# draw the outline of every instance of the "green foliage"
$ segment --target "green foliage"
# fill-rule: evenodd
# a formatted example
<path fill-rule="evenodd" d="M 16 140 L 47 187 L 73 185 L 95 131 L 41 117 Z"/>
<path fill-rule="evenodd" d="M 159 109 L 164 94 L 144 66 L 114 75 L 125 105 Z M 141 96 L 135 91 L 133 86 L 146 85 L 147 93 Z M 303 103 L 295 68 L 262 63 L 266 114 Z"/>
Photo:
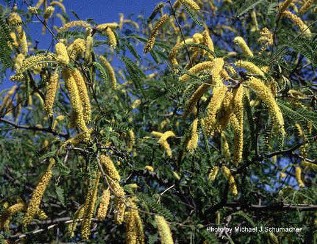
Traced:
<path fill-rule="evenodd" d="M 59 242 L 83 242 L 82 217 L 91 219 L 89 238 L 92 243 L 123 243 L 131 238 L 128 228 L 139 227 L 140 220 L 130 218 L 140 216 L 144 232 L 145 243 L 158 243 L 162 241 L 154 215 L 163 216 L 168 223 L 174 243 L 267 243 L 282 242 L 309 243 L 311 236 L 316 236 L 316 168 L 317 146 L 315 142 L 317 129 L 316 100 L 316 37 L 303 37 L 297 25 L 279 15 L 277 2 L 261 0 L 214 1 L 197 0 L 200 10 L 194 10 L 183 0 L 176 9 L 171 9 L 174 2 L 159 3 L 151 15 L 134 19 L 122 17 L 118 25 L 107 23 L 104 30 L 92 19 L 87 19 L 94 27 L 90 29 L 75 27 L 61 33 L 54 33 L 58 27 L 52 19 L 46 20 L 53 33 L 45 32 L 55 42 L 62 41 L 68 49 L 67 53 L 57 53 L 51 44 L 42 50 L 29 49 L 25 63 L 51 49 L 51 53 L 39 62 L 31 62 L 23 68 L 12 94 L 7 88 L 0 93 L 0 241 L 48 243 L 55 239 Z M 16 9 L 3 7 L 0 11 L 0 74 L 10 71 L 15 76 L 18 63 L 13 63 L 22 48 L 11 48 L 9 17 Z M 40 194 L 33 193 L 43 184 L 39 181 L 53 158 L 56 162 L 52 167 L 52 177 L 39 202 L 38 210 L 42 210 L 50 217 L 45 220 L 36 215 L 30 225 L 22 227 L 23 219 L 33 197 Z M 301 232 L 252 232 L 234 231 L 235 227 L 257 228 L 262 227 L 294 227 L 303 228 Z M 59 73 L 57 95 L 53 99 L 52 117 L 43 109 L 48 103 L 51 92 L 49 85 L 53 72 Z M 106 219 L 98 219 L 102 191 L 109 188 L 111 194 Z M 312 33 L 316 33 L 313 5 L 305 15 L 296 12 L 294 7 L 287 8 L 308 24 Z M 254 74 L 253 70 L 236 68 L 237 60 L 249 61 L 264 71 L 265 77 Z M 117 81 L 117 87 L 111 86 L 112 73 L 99 60 L 100 54 L 111 61 Z M 23 29 L 27 32 L 33 14 L 27 9 L 20 9 L 15 13 L 22 13 Z M 242 45 L 235 44 L 233 40 L 237 35 L 242 37 L 255 56 L 246 58 Z M 256 87 L 251 91 L 249 83 L 252 76 L 261 80 L 270 96 Z M 187 39 L 191 39 L 176 54 L 178 66 L 170 61 L 173 47 Z M 4 226 L 10 207 L 18 203 L 25 203 L 25 208 L 9 215 L 9 229 Z M 99 171 L 100 179 L 97 185 L 96 206 L 89 206 L 93 202 L 92 182 Z M 74 48 L 71 44 L 78 38 L 86 40 L 93 38 L 93 46 L 86 52 L 87 42 Z M 216 51 L 210 51 L 201 31 L 208 29 Z M 202 84 L 208 85 L 193 103 L 192 110 L 188 109 L 189 101 Z M 163 14 L 170 14 L 170 19 L 153 33 L 153 27 Z M 155 36 L 154 47 L 146 54 L 140 52 L 151 36 Z M 196 65 L 206 61 L 212 62 L 212 69 L 203 69 L 192 73 Z M 227 88 L 224 100 L 218 104 L 217 86 Z M 279 114 L 281 109 L 284 124 L 277 128 L 273 113 Z M 109 37 L 109 27 L 118 41 L 118 46 L 109 46 Z M 68 235 L 68 228 L 76 217 L 78 222 L 72 238 Z M 83 115 L 89 107 L 85 103 L 85 91 L 91 108 L 91 121 Z M 78 70 L 78 76 L 72 75 L 75 85 L 71 86 L 66 73 Z M 82 19 L 73 11 L 70 16 L 63 14 L 66 21 Z M 233 228 L 232 232 L 211 231 L 210 227 Z M 126 208 L 122 224 L 117 224 L 123 204 Z M 220 168 L 218 174 L 211 181 L 210 172 L 215 166 Z M 265 26 L 270 31 L 265 43 L 262 31 Z M 238 87 L 243 87 L 244 96 L 237 98 Z M 242 151 L 242 160 L 236 163 L 237 150 Z M 75 53 L 69 63 L 62 57 Z M 179 81 L 182 75 L 191 76 L 186 82 Z M 44 11 L 43 5 L 37 14 L 42 19 Z M 214 61 L 223 58 L 224 67 Z M 197 139 L 193 150 L 187 149 Z M 192 125 L 198 119 L 197 131 Z M 36 44 L 30 35 L 31 47 Z M 78 77 L 85 80 L 81 87 Z M 298 2 L 294 2 L 298 9 L 302 5 Z M 85 213 L 79 217 L 81 207 Z M 300 179 L 306 185 L 300 187 Z"/>

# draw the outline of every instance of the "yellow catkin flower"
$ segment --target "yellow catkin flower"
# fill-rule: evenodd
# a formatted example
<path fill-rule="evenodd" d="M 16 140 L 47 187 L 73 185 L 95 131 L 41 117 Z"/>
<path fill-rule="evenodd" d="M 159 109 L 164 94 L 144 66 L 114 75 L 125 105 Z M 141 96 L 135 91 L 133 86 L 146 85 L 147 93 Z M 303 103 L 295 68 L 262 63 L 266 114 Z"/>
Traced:
<path fill-rule="evenodd" d="M 243 123 L 240 122 L 236 115 L 232 115 L 231 117 L 230 115 L 230 122 L 234 130 L 234 146 L 233 159 L 235 164 L 237 164 L 242 160 L 243 148 L 243 126 L 242 128 Z"/>
<path fill-rule="evenodd" d="M 305 187 L 305 185 L 303 181 L 302 180 L 302 170 L 300 166 L 296 166 L 295 169 L 295 177 L 297 182 L 300 188 L 301 187 Z"/>
<path fill-rule="evenodd" d="M 203 39 L 204 43 L 212 53 L 213 54 L 209 53 L 208 52 L 208 56 L 211 61 L 214 57 L 213 52 L 214 54 L 214 45 L 212 39 L 211 39 L 209 31 L 207 26 L 206 26 L 204 31 L 203 32 Z"/>
<path fill-rule="evenodd" d="M 56 59 L 56 58 L 55 54 L 49 53 L 45 54 L 41 54 L 33 55 L 29 57 L 24 59 L 21 67 L 18 71 L 17 69 L 17 74 L 20 74 L 32 68 L 37 65 L 50 62 L 54 62 Z"/>
<path fill-rule="evenodd" d="M 159 144 L 165 149 L 166 153 L 169 156 L 167 157 L 171 157 L 172 155 L 172 151 L 168 142 L 167 143 L 167 139 L 171 137 L 175 137 L 175 136 L 174 132 L 170 131 L 167 131 L 164 133 L 163 134 L 158 141 Z"/>
<path fill-rule="evenodd" d="M 189 7 L 194 10 L 200 10 L 200 7 L 199 6 L 195 1 L 191 0 L 178 0 L 174 3 L 173 7 L 174 9 L 179 8 L 180 4 L 185 4 Z"/>
<path fill-rule="evenodd" d="M 183 117 L 187 117 L 188 114 L 192 112 L 195 107 L 197 103 L 208 89 L 210 86 L 210 84 L 205 84 L 200 85 L 196 90 L 191 96 L 187 102 L 186 105 L 185 110 L 183 116 Z"/>
<path fill-rule="evenodd" d="M 59 79 L 59 73 L 55 71 L 56 72 L 52 73 L 48 84 L 47 87 L 47 91 L 45 97 L 45 102 L 44 109 L 47 114 L 49 117 L 53 116 L 53 107 L 56 95 L 58 89 Z"/>
<path fill-rule="evenodd" d="M 56 9 L 52 6 L 48 6 L 45 10 L 43 16 L 45 20 L 46 20 L 52 17 L 53 14 L 55 10 Z"/>
<path fill-rule="evenodd" d="M 247 61 L 240 60 L 235 62 L 235 66 L 246 69 L 247 71 L 251 73 L 251 75 L 260 75 L 258 76 L 264 77 L 265 75 L 263 71 L 257 66 L 254 63 Z"/>
<path fill-rule="evenodd" d="M 317 164 L 308 162 L 304 160 L 301 162 L 301 166 L 306 167 L 315 171 L 317 171 Z"/>
<path fill-rule="evenodd" d="M 128 203 L 129 207 L 125 214 L 124 221 L 126 224 L 126 243 L 135 244 L 140 244 L 144 243 L 144 234 L 143 225 L 137 206 L 134 201 L 134 199 L 129 199 Z"/>
<path fill-rule="evenodd" d="M 280 14 L 281 13 L 285 11 L 288 7 L 294 0 L 286 0 L 280 5 L 279 10 Z"/>
<path fill-rule="evenodd" d="M 158 230 L 160 238 L 162 244 L 172 244 L 174 243 L 173 240 L 170 228 L 164 217 L 159 215 L 155 215 L 155 221 L 157 225 Z"/>
<path fill-rule="evenodd" d="M 157 137 L 161 137 L 163 134 L 163 133 L 155 131 L 152 131 L 151 134 Z"/>
<path fill-rule="evenodd" d="M 177 58 L 176 57 L 178 53 L 179 53 L 181 48 L 185 47 L 187 44 L 191 44 L 195 42 L 194 41 L 193 38 L 188 38 L 181 42 L 176 44 L 172 49 L 169 55 L 169 57 L 170 61 L 173 66 L 177 66 L 178 64 Z"/>
<path fill-rule="evenodd" d="M 44 174 L 41 178 L 38 184 L 32 194 L 26 213 L 23 218 L 23 225 L 26 226 L 32 221 L 35 215 L 39 210 L 39 208 L 42 198 L 47 187 L 52 177 L 52 167 L 53 167 L 55 163 L 55 159 L 54 158 L 50 158 L 49 162 L 49 166 Z"/>
<path fill-rule="evenodd" d="M 77 126 L 84 132 L 88 130 L 87 126 L 86 125 L 83 112 L 83 108 L 81 100 L 79 91 L 74 78 L 70 69 L 63 69 L 62 74 L 64 81 L 65 79 L 65 84 L 67 89 L 69 93 L 70 102 L 72 106 L 72 108 L 75 114 L 75 118 L 76 126 Z"/>
<path fill-rule="evenodd" d="M 124 218 L 125 210 L 126 210 L 125 193 L 123 189 L 120 185 L 118 181 L 111 179 L 113 178 L 107 177 L 110 189 L 112 191 L 115 196 L 115 204 L 114 209 L 115 207 L 114 215 L 114 219 L 117 224 L 121 224 L 123 222 Z"/>
<path fill-rule="evenodd" d="M 92 57 L 93 45 L 93 37 L 90 35 L 89 34 L 86 38 L 86 44 L 85 57 L 84 57 L 86 61 L 86 62 L 90 62 Z"/>
<path fill-rule="evenodd" d="M 260 36 L 258 40 L 261 43 L 263 43 L 269 46 L 272 45 L 273 45 L 274 41 L 273 38 L 273 34 L 269 29 L 265 27 L 266 28 L 263 28 L 260 32 Z"/>
<path fill-rule="evenodd" d="M 252 32 L 257 31 L 259 30 L 257 18 L 256 13 L 257 12 L 253 9 L 251 12 L 252 25 L 251 30 Z"/>
<path fill-rule="evenodd" d="M 303 4 L 299 10 L 300 15 L 301 14 L 304 14 L 315 1 L 316 0 L 306 0 L 304 4 Z"/>
<path fill-rule="evenodd" d="M 219 166 L 214 166 L 211 170 L 208 176 L 208 179 L 211 181 L 215 181 L 216 178 L 218 174 L 219 170 Z"/>
<path fill-rule="evenodd" d="M 86 123 L 89 123 L 91 119 L 91 106 L 87 88 L 83 77 L 81 73 L 78 69 L 74 68 L 76 69 L 71 69 L 71 74 L 73 77 L 76 83 L 78 90 L 81 102 L 83 109 L 83 117 Z"/>
<path fill-rule="evenodd" d="M 58 29 L 58 32 L 62 32 L 68 30 L 69 28 L 76 27 L 91 28 L 91 26 L 88 22 L 80 20 L 76 20 L 78 21 L 74 21 L 66 23 L 64 26 Z"/>
<path fill-rule="evenodd" d="M 11 49 L 14 47 L 18 48 L 19 44 L 17 40 L 17 37 L 15 32 L 11 31 L 9 34 L 9 35 L 11 39 L 8 43 L 8 44 Z M 12 46 L 13 44 L 13 47 Z"/>
<path fill-rule="evenodd" d="M 20 34 L 18 40 L 20 48 L 20 52 L 26 56 L 28 52 L 28 46 L 27 39 L 26 35 L 24 31 L 22 31 L 21 36 Z"/>
<path fill-rule="evenodd" d="M 39 0 L 35 6 L 33 6 L 37 9 L 39 9 L 44 2 L 44 0 Z"/>
<path fill-rule="evenodd" d="M 163 26 L 163 25 L 169 18 L 170 17 L 166 14 L 164 14 L 154 26 L 152 31 L 151 32 L 150 36 L 144 48 L 144 53 L 151 51 L 154 45 L 156 37 L 158 34 L 159 29 Z"/>
<path fill-rule="evenodd" d="M 224 133 L 223 131 L 221 134 L 221 153 L 225 158 L 225 159 L 229 161 L 231 157 L 231 155 L 228 142 Z"/>
<path fill-rule="evenodd" d="M 207 114 L 205 118 L 203 120 L 205 125 L 205 129 L 208 134 L 211 135 L 212 135 L 215 128 L 216 121 L 216 117 L 217 113 L 220 109 L 223 101 L 228 90 L 226 86 L 222 85 L 224 86 L 219 86 L 215 87 L 213 91 L 213 95 L 207 107 Z"/>
<path fill-rule="evenodd" d="M 213 61 L 206 61 L 197 64 L 189 69 L 188 72 L 190 74 L 185 74 L 180 77 L 179 76 L 179 81 L 184 82 L 188 81 L 191 77 L 192 76 L 199 73 L 200 72 L 205 70 L 209 70 L 210 71 L 215 66 L 215 62 Z"/>
<path fill-rule="evenodd" d="M 289 11 L 284 11 L 282 14 L 282 16 L 287 18 L 291 20 L 294 24 L 298 26 L 300 30 L 303 34 L 305 37 L 310 38 L 312 34 L 308 26 L 297 16 L 291 12 Z"/>
<path fill-rule="evenodd" d="M 58 115 L 55 119 L 52 125 L 52 128 L 54 131 L 59 122 L 63 121 L 65 118 L 65 116 L 63 115 Z"/>
<path fill-rule="evenodd" d="M 19 202 L 11 206 L 6 209 L 5 209 L 0 217 L 0 229 L 8 231 L 9 229 L 9 227 L 12 216 L 18 212 L 24 211 L 26 208 L 26 204 L 22 202 Z"/>
<path fill-rule="evenodd" d="M 134 109 L 138 107 L 139 107 L 140 103 L 141 105 L 141 100 L 140 99 L 136 99 L 135 102 L 134 100 L 131 106 L 132 109 Z"/>
<path fill-rule="evenodd" d="M 104 31 L 108 28 L 114 29 L 119 28 L 119 24 L 115 22 L 111 23 L 106 23 L 100 24 L 96 26 L 96 30 L 99 31 L 103 32 Z"/>
<path fill-rule="evenodd" d="M 301 140 L 303 140 L 303 142 L 307 141 L 307 138 L 303 130 L 301 125 L 297 123 L 296 122 L 295 126 L 298 132 L 298 135 Z M 305 145 L 302 145 L 299 149 L 302 156 L 305 157 L 307 156 L 307 148 L 308 144 L 303 144 Z"/>
<path fill-rule="evenodd" d="M 193 122 L 191 126 L 191 137 L 187 144 L 187 145 L 186 149 L 191 152 L 197 148 L 198 144 L 198 134 L 197 130 L 198 122 L 198 118 L 196 118 Z"/>
<path fill-rule="evenodd" d="M 25 58 L 24 54 L 20 54 L 22 53 L 18 54 L 15 60 L 15 65 L 14 63 L 15 70 L 19 71 L 18 70 L 22 67 L 23 62 Z"/>
<path fill-rule="evenodd" d="M 112 48 L 116 48 L 117 46 L 117 41 L 114 31 L 109 27 L 107 27 L 105 31 L 106 31 L 106 34 L 108 38 L 109 44 Z"/>
<path fill-rule="evenodd" d="M 253 57 L 253 53 L 248 46 L 245 41 L 241 36 L 239 36 L 234 38 L 234 43 L 238 45 L 241 49 L 244 55 L 248 57 Z"/>
<path fill-rule="evenodd" d="M 13 27 L 21 26 L 22 24 L 22 20 L 19 14 L 15 12 L 12 12 L 8 17 L 8 24 L 12 26 Z"/>
<path fill-rule="evenodd" d="M 238 194 L 237 188 L 235 180 L 230 171 L 226 166 L 222 166 L 222 171 L 224 175 L 228 181 L 229 185 L 229 188 L 232 194 L 235 196 Z"/>
<path fill-rule="evenodd" d="M 88 240 L 91 232 L 91 223 L 96 202 L 99 182 L 100 176 L 101 174 L 98 172 L 95 176 L 95 178 L 91 179 L 91 180 L 88 192 L 86 198 L 84 208 L 84 213 L 82 223 L 81 234 L 83 239 Z"/>
<path fill-rule="evenodd" d="M 146 170 L 152 172 L 154 171 L 154 168 L 152 166 L 148 165 L 143 168 Z"/>
<path fill-rule="evenodd" d="M 85 40 L 81 38 L 77 38 L 72 44 L 68 46 L 67 51 L 71 60 L 75 60 L 80 57 L 83 57 L 85 53 L 86 45 L 86 44 Z"/>
<path fill-rule="evenodd" d="M 69 56 L 67 50 L 67 49 L 64 43 L 60 42 L 58 42 L 55 46 L 55 48 L 57 56 L 57 61 L 65 65 L 67 65 L 69 62 Z"/>
<path fill-rule="evenodd" d="M 117 81 L 114 69 L 113 68 L 106 58 L 102 56 L 99 56 L 99 58 L 101 62 L 105 67 L 109 76 L 111 84 L 113 89 L 116 89 L 117 83 Z"/>
<path fill-rule="evenodd" d="M 127 144 L 128 148 L 128 151 L 131 151 L 132 150 L 135 143 L 135 135 L 133 130 L 131 128 L 128 132 L 128 138 L 129 136 L 128 141 L 128 146 Z"/>
<path fill-rule="evenodd" d="M 64 5 L 65 4 L 60 3 L 62 2 L 57 1 L 53 1 L 49 4 L 52 6 L 57 6 L 61 9 L 64 14 L 66 13 L 66 9 Z"/>
<path fill-rule="evenodd" d="M 84 209 L 85 211 L 84 205 L 80 207 L 75 213 L 73 218 L 73 222 L 72 223 L 68 225 L 67 231 L 71 239 L 72 238 L 74 237 L 74 233 L 77 226 L 78 220 L 82 218 L 84 214 Z"/>
<path fill-rule="evenodd" d="M 244 83 L 253 90 L 262 101 L 267 105 L 269 112 L 270 115 L 273 121 L 273 125 L 278 129 L 280 133 L 284 136 L 285 133 L 284 128 L 284 121 L 282 113 L 276 102 L 274 97 L 271 91 L 261 80 L 254 77 L 252 77 Z"/>
<path fill-rule="evenodd" d="M 19 86 L 16 85 L 12 86 L 10 90 L 7 93 L 3 99 L 0 109 L 0 114 L 2 111 L 2 110 L 6 108 L 11 100 L 11 96 L 15 93 L 18 88 L 18 87 Z"/>
<path fill-rule="evenodd" d="M 105 173 L 112 179 L 116 181 L 120 181 L 120 176 L 113 162 L 110 157 L 109 157 L 105 155 L 100 155 L 99 159 L 101 164 L 102 165 L 103 165 L 105 169 Z"/>
<path fill-rule="evenodd" d="M 40 220 L 44 220 L 48 218 L 47 214 L 42 210 L 40 208 L 39 211 L 38 210 L 37 215 Z"/>
<path fill-rule="evenodd" d="M 234 91 L 233 96 L 234 94 L 233 101 L 233 106 L 234 112 L 239 122 L 240 128 L 243 129 L 243 114 L 244 110 L 243 101 L 244 93 L 244 89 L 243 85 L 238 85 L 240 86 L 236 89 Z"/>

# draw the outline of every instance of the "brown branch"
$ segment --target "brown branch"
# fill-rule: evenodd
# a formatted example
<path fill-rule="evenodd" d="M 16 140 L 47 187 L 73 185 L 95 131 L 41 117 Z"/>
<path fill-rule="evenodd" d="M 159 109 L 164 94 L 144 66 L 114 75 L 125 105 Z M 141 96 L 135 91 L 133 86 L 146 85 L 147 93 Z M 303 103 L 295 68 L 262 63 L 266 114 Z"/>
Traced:
<path fill-rule="evenodd" d="M 3 122 L 12 126 L 17 129 L 22 129 L 36 131 L 45 132 L 53 134 L 53 135 L 62 137 L 68 139 L 70 135 L 66 134 L 59 133 L 55 131 L 50 128 L 41 128 L 37 126 L 31 126 L 19 125 L 12 122 L 8 120 L 1 118 L 0 117 L 0 122 Z"/>

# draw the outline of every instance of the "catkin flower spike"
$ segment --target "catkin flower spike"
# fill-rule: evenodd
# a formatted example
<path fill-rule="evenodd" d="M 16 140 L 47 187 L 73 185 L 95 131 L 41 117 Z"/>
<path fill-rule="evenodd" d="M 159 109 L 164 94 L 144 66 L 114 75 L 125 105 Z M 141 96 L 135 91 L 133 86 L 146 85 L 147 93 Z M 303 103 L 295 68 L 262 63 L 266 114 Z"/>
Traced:
<path fill-rule="evenodd" d="M 244 39 L 240 36 L 234 38 L 234 43 L 238 45 L 241 49 L 244 55 L 248 57 L 253 57 L 253 53 L 249 47 L 246 43 Z"/>
<path fill-rule="evenodd" d="M 82 104 L 79 91 L 75 80 L 70 69 L 66 68 L 62 70 L 62 76 L 65 82 L 66 87 L 69 93 L 70 102 L 72 106 L 73 112 L 74 110 L 75 120 L 76 126 L 82 130 L 84 132 L 88 131 L 84 117 Z"/>
<path fill-rule="evenodd" d="M 117 39 L 113 30 L 109 27 L 107 27 L 105 31 L 109 41 L 109 45 L 113 48 L 115 49 L 117 46 Z"/>
<path fill-rule="evenodd" d="M 113 89 L 116 89 L 117 83 L 117 81 L 114 69 L 113 68 L 106 58 L 102 56 L 99 56 L 99 58 L 101 62 L 105 67 L 109 76 L 111 84 Z"/>
<path fill-rule="evenodd" d="M 76 83 L 78 90 L 82 106 L 83 110 L 83 117 L 86 123 L 89 123 L 91 119 L 91 106 L 89 97 L 87 87 L 85 83 L 84 79 L 81 73 L 78 69 L 75 68 L 70 71 L 72 76 L 74 79 Z"/>
<path fill-rule="evenodd" d="M 230 192 L 235 196 L 238 194 L 236 183 L 234 178 L 231 173 L 230 169 L 225 166 L 222 166 L 222 171 L 227 180 L 228 180 Z"/>
<path fill-rule="evenodd" d="M 256 93 L 257 96 L 267 105 L 269 112 L 270 115 L 272 119 L 274 128 L 284 137 L 285 133 L 284 126 L 284 121 L 282 113 L 279 107 L 276 102 L 274 97 L 271 91 L 261 80 L 254 77 L 251 77 L 250 79 L 243 83 Z"/>
<path fill-rule="evenodd" d="M 1 216 L 0 217 L 0 230 L 2 230 L 9 231 L 10 223 L 12 216 L 17 213 L 22 211 L 26 210 L 27 205 L 23 202 L 19 202 L 9 207 L 3 211 Z"/>
<path fill-rule="evenodd" d="M 155 221 L 157 225 L 158 230 L 161 242 L 161 243 L 166 244 L 172 244 L 174 243 L 171 232 L 170 228 L 164 217 L 159 215 L 155 215 Z"/>
<path fill-rule="evenodd" d="M 282 17 L 285 17 L 291 20 L 294 24 L 298 26 L 300 30 L 303 34 L 305 37 L 310 38 L 312 34 L 309 28 L 304 22 L 303 20 L 291 12 L 289 11 L 285 11 L 282 13 Z"/>
<path fill-rule="evenodd" d="M 210 61 L 206 61 L 199 63 L 192 67 L 188 70 L 188 74 L 185 74 L 180 77 L 179 76 L 179 81 L 184 82 L 188 81 L 191 77 L 192 76 L 197 74 L 200 72 L 205 71 L 211 74 L 213 78 L 214 83 L 215 83 L 217 78 L 215 78 L 219 76 L 219 74 L 223 68 L 224 64 L 224 60 L 221 58 L 215 58 L 214 60 Z"/>
<path fill-rule="evenodd" d="M 167 131 L 164 133 L 163 134 L 158 141 L 159 144 L 165 149 L 166 153 L 169 156 L 167 157 L 172 157 L 172 151 L 168 142 L 167 143 L 167 139 L 171 137 L 175 137 L 177 135 L 173 134 L 175 133 L 171 131 Z"/>
<path fill-rule="evenodd" d="M 112 179 L 116 181 L 120 181 L 120 176 L 113 162 L 110 157 L 109 157 L 105 155 L 100 155 L 99 159 L 102 166 L 104 166 L 106 175 L 108 176 Z"/>
<path fill-rule="evenodd" d="M 152 30 L 149 38 L 144 48 L 144 53 L 146 53 L 152 50 L 153 47 L 159 30 L 168 19 L 170 17 L 166 14 L 164 14 L 154 26 Z"/>
<path fill-rule="evenodd" d="M 300 188 L 301 187 L 305 187 L 305 185 L 302 179 L 302 170 L 300 166 L 296 166 L 295 169 L 295 177 L 297 182 Z"/>
<path fill-rule="evenodd" d="M 299 10 L 300 15 L 301 14 L 304 14 L 310 7 L 315 1 L 316 0 L 306 0 Z"/>
<path fill-rule="evenodd" d="M 177 66 L 179 64 L 176 57 L 178 53 L 179 53 L 181 48 L 186 47 L 186 44 L 190 44 L 194 43 L 194 42 L 193 38 L 188 38 L 183 41 L 176 44 L 172 49 L 169 55 L 169 59 L 170 61 L 173 66 Z"/>
<path fill-rule="evenodd" d="M 108 28 L 115 29 L 120 27 L 120 25 L 118 23 L 114 22 L 112 23 L 106 23 L 100 24 L 95 27 L 96 30 L 102 32 L 106 30 Z"/>
<path fill-rule="evenodd" d="M 199 6 L 195 1 L 191 0 L 177 0 L 173 5 L 173 9 L 175 9 L 179 8 L 181 4 L 185 5 L 184 4 L 192 9 L 198 11 L 196 10 L 200 10 L 200 7 Z"/>
<path fill-rule="evenodd" d="M 191 136 L 189 141 L 188 141 L 186 149 L 190 152 L 192 152 L 197 148 L 198 144 L 198 134 L 197 130 L 198 122 L 198 118 L 196 118 L 193 122 L 191 126 Z"/>
<path fill-rule="evenodd" d="M 53 107 L 56 95 L 58 88 L 59 78 L 59 74 L 56 70 L 53 74 L 52 72 L 48 85 L 47 86 L 47 91 L 45 97 L 45 102 L 44 109 L 49 117 L 53 116 Z"/>
<path fill-rule="evenodd" d="M 77 38 L 72 44 L 67 47 L 67 51 L 70 58 L 73 61 L 80 57 L 83 57 L 85 53 L 86 48 L 86 44 L 85 40 L 81 38 Z"/>
<path fill-rule="evenodd" d="M 68 55 L 66 46 L 62 42 L 58 42 L 55 46 L 55 48 L 57 56 L 57 61 L 61 63 L 61 64 L 68 65 L 69 61 L 69 57 Z"/>
<path fill-rule="evenodd" d="M 49 4 L 52 6 L 57 6 L 61 9 L 64 14 L 66 14 L 66 9 L 63 3 L 58 1 L 53 1 Z"/>
<path fill-rule="evenodd" d="M 97 198 L 97 196 L 99 181 L 101 175 L 99 171 L 95 176 L 95 178 L 91 179 L 91 180 L 88 192 L 86 198 L 84 207 L 84 211 L 82 223 L 81 234 L 83 239 L 88 240 L 91 232 L 91 223 L 95 206 Z"/>
<path fill-rule="evenodd" d="M 281 13 L 285 11 L 288 7 L 294 0 L 286 0 L 280 5 L 279 10 L 280 14 Z"/>
<path fill-rule="evenodd" d="M 214 166 L 211 170 L 208 176 L 208 179 L 211 181 L 215 181 L 216 178 L 218 174 L 219 170 L 219 166 Z"/>
<path fill-rule="evenodd" d="M 126 225 L 126 243 L 144 244 L 144 235 L 143 224 L 141 218 L 139 214 L 138 208 L 135 202 L 136 198 L 129 198 L 127 202 L 128 208 L 128 209 L 125 214 L 124 221 Z"/>
<path fill-rule="evenodd" d="M 205 129 L 207 134 L 212 135 L 216 127 L 216 117 L 217 113 L 220 109 L 226 94 L 228 90 L 226 86 L 222 85 L 223 86 L 218 86 L 214 88 L 213 93 L 213 95 L 207 107 L 207 114 L 205 118 L 203 120 Z"/>
<path fill-rule="evenodd" d="M 246 70 L 252 74 L 249 75 L 257 75 L 263 77 L 265 77 L 265 75 L 263 71 L 257 66 L 253 63 L 248 61 L 241 60 L 234 62 L 235 66 L 246 69 Z"/>
<path fill-rule="evenodd" d="M 75 234 L 74 233 L 76 229 L 78 221 L 78 220 L 82 218 L 84 214 L 84 209 L 85 211 L 84 205 L 80 207 L 75 213 L 73 218 L 73 222 L 72 223 L 68 225 L 67 231 L 69 236 L 71 237 L 69 238 L 73 238 Z"/>
<path fill-rule="evenodd" d="M 104 220 L 106 218 L 108 210 L 110 199 L 111 193 L 110 195 L 110 190 L 109 188 L 105 190 L 104 190 L 102 194 L 100 204 L 97 211 L 97 216 L 98 220 Z"/>
<path fill-rule="evenodd" d="M 55 160 L 54 158 L 50 158 L 49 162 L 49 166 L 44 174 L 41 178 L 38 184 L 32 194 L 26 213 L 23 218 L 23 225 L 26 226 L 31 223 L 35 215 L 39 210 L 39 208 L 42 198 L 47 187 L 52 177 L 52 169 L 55 164 Z"/>
<path fill-rule="evenodd" d="M 63 32 L 69 29 L 74 27 L 91 28 L 91 26 L 88 22 L 80 20 L 76 21 L 74 21 L 66 23 L 64 26 L 58 29 L 58 32 Z"/>

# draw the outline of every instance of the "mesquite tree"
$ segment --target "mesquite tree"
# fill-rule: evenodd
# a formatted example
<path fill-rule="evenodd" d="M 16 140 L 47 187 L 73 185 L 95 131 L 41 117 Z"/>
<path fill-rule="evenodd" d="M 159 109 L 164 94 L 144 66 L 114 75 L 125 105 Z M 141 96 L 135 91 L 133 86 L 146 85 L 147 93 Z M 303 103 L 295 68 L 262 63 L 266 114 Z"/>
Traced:
<path fill-rule="evenodd" d="M 5 87 L 0 94 L 0 240 L 9 243 L 16 241 L 37 242 L 90 240 L 97 243 L 250 243 L 309 242 L 316 234 L 316 158 L 317 154 L 316 73 L 317 56 L 316 23 L 317 4 L 313 1 L 240 1 L 181 0 L 161 2 L 156 6 L 151 15 L 129 19 L 122 15 L 111 23 L 97 23 L 93 19 L 81 20 L 75 13 L 69 14 L 62 1 L 39 0 L 35 1 L 7 1 L 0 8 L 0 66 Z M 49 41 L 43 46 L 41 39 L 32 35 L 34 28 L 41 28 L 45 39 Z"/>

